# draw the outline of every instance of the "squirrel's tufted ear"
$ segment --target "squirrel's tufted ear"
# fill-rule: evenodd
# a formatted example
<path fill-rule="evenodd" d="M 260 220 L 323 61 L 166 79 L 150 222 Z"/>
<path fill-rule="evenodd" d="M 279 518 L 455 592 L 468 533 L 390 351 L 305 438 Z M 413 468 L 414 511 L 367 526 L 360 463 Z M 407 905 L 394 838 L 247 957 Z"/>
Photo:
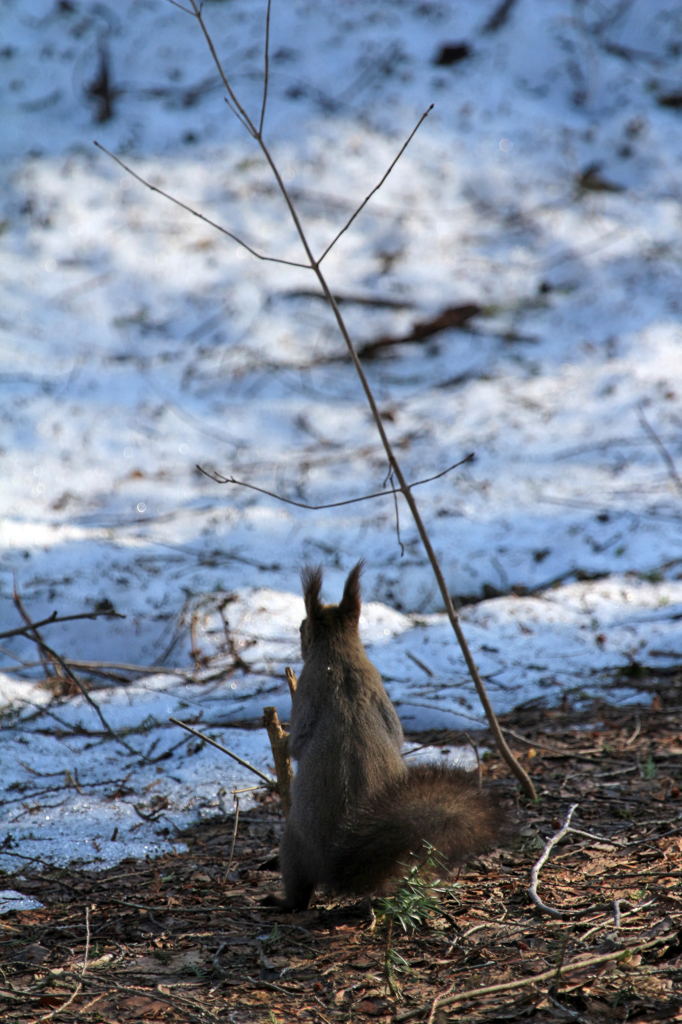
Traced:
<path fill-rule="evenodd" d="M 301 580 L 306 611 L 308 618 L 314 618 L 318 616 L 323 607 L 320 601 L 320 596 L 323 574 L 321 566 L 314 567 L 306 566 L 301 570 Z"/>
<path fill-rule="evenodd" d="M 361 606 L 360 576 L 364 567 L 364 559 L 360 559 L 348 576 L 344 589 L 343 596 L 339 606 L 339 610 L 345 618 L 355 622 L 359 621 Z"/>

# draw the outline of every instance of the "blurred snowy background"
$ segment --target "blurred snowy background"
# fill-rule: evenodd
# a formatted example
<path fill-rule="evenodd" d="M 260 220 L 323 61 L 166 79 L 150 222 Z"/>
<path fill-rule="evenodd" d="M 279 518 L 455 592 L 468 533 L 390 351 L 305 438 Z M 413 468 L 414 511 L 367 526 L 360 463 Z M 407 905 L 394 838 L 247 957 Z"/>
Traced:
<path fill-rule="evenodd" d="M 265 703 L 289 714 L 283 666 L 298 668 L 299 570 L 306 561 L 325 565 L 325 598 L 337 600 L 348 568 L 365 556 L 363 635 L 408 728 L 476 726 L 480 712 L 407 509 L 400 509 L 404 558 L 397 544 L 392 498 L 313 513 L 208 480 L 196 463 L 315 505 L 382 489 L 387 463 L 341 339 L 308 271 L 257 261 L 241 247 L 145 188 L 92 145 L 95 138 L 146 178 L 270 255 L 298 261 L 302 253 L 263 157 L 231 114 L 196 21 L 166 1 L 2 0 L 0 46 L 0 419 L 0 632 L 22 625 L 12 587 L 33 619 L 112 607 L 126 617 L 45 627 L 44 637 L 89 683 L 108 720 L 147 761 L 106 737 L 92 708 L 57 684 L 47 689 L 35 646 L 23 638 L 0 641 L 1 770 L 6 789 L 0 826 L 0 864 L 16 867 L 20 856 L 104 863 L 172 841 L 175 828 L 195 815 L 231 809 L 231 788 L 252 783 L 220 755 L 166 724 L 168 713 L 189 718 L 262 767 L 270 760 L 264 733 L 236 727 L 256 723 Z M 266 137 L 318 254 L 384 172 L 429 103 L 435 107 L 389 179 L 326 259 L 326 271 L 359 348 L 392 337 L 365 366 L 408 480 L 435 474 L 473 450 L 476 461 L 415 492 L 497 710 L 531 700 L 555 703 L 609 690 L 610 699 L 632 699 L 625 682 L 643 666 L 669 672 L 682 658 L 682 463 L 682 9 L 671 0 L 472 0 L 428 2 L 274 0 Z M 233 85 L 254 118 L 261 104 L 265 2 L 213 0 L 203 10 Z M 465 323 L 409 343 L 415 325 L 467 305 Z"/>

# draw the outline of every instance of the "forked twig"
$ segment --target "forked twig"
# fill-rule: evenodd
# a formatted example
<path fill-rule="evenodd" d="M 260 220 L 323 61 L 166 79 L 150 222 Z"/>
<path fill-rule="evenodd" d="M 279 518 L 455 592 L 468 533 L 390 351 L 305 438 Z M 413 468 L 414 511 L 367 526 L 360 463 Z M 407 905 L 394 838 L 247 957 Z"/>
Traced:
<path fill-rule="evenodd" d="M 246 482 L 238 480 L 231 476 L 226 477 L 216 471 L 212 472 L 204 469 L 197 464 L 196 468 L 203 474 L 218 483 L 223 484 L 229 483 L 253 490 L 276 499 L 284 503 L 310 510 L 320 510 L 339 507 L 368 500 L 390 495 L 396 495 L 402 493 L 401 488 L 392 488 L 337 502 L 317 505 L 302 503 Z M 454 469 L 473 460 L 476 455 L 472 452 L 461 460 L 439 473 L 415 482 L 408 486 L 412 487 L 419 486 L 441 478 Z"/>
<path fill-rule="evenodd" d="M 531 869 L 531 884 L 528 893 L 535 905 L 542 911 L 553 917 L 561 918 L 565 913 L 543 903 L 537 893 L 537 887 L 539 879 L 539 873 L 554 846 L 569 832 L 572 815 L 579 805 L 577 803 L 571 805 L 561 829 L 547 841 L 540 857 Z"/>
<path fill-rule="evenodd" d="M 367 195 L 365 198 L 320 256 L 317 261 L 318 266 L 324 260 L 326 256 L 341 237 L 349 228 L 353 222 L 375 193 L 381 188 L 407 148 L 409 144 L 421 125 L 433 108 L 435 104 L 431 104 L 428 108 L 422 115 L 414 128 L 381 179 Z"/>
<path fill-rule="evenodd" d="M 468 645 L 438 560 L 408 482 L 404 475 L 385 430 L 377 404 L 340 310 L 320 265 L 321 260 L 314 257 L 304 228 L 274 159 L 263 138 L 262 125 L 266 95 L 265 90 L 261 112 L 261 127 L 257 128 L 239 101 L 225 73 L 202 15 L 202 9 L 194 0 L 190 0 L 193 15 L 198 21 L 210 52 L 227 92 L 226 100 L 242 124 L 258 144 L 271 170 L 294 224 L 307 259 L 307 264 L 293 264 L 313 270 L 330 307 L 358 375 L 386 454 L 390 472 L 394 473 L 412 515 L 439 587 L 446 613 L 454 631 L 490 726 L 497 748 L 512 772 L 518 779 L 527 797 L 537 800 L 535 788 L 529 776 L 516 759 L 503 736 L 477 667 Z M 172 201 L 205 220 L 207 219 L 183 203 L 169 196 Z M 365 206 L 375 189 L 365 199 L 354 216 Z M 428 110 L 417 124 L 417 128 L 422 124 Z M 389 173 L 395 165 L 395 159 L 389 168 Z M 268 30 L 266 46 L 270 43 Z M 160 189 L 154 187 L 155 191 L 163 194 Z M 219 228 L 233 238 L 231 233 Z M 414 130 L 407 141 L 413 138 Z M 121 166 L 126 166 L 114 157 Z"/>
<path fill-rule="evenodd" d="M 577 803 L 570 806 L 565 820 L 559 831 L 547 841 L 540 857 L 531 869 L 531 885 L 527 891 L 534 904 L 543 912 L 555 918 L 562 918 L 568 915 L 581 914 L 581 910 L 567 910 L 563 911 L 549 906 L 542 901 L 538 895 L 537 888 L 540 872 L 554 846 L 558 844 L 565 835 L 569 833 L 580 835 L 601 842 L 605 842 L 615 847 L 620 845 L 611 840 L 580 829 L 573 828 L 570 824 L 572 816 L 579 805 Z"/>
<path fill-rule="evenodd" d="M 59 1015 L 70 1006 L 80 993 L 83 987 L 82 982 L 79 981 L 76 987 L 67 1000 L 59 1007 L 36 1019 L 38 1023 L 49 1020 Z"/>

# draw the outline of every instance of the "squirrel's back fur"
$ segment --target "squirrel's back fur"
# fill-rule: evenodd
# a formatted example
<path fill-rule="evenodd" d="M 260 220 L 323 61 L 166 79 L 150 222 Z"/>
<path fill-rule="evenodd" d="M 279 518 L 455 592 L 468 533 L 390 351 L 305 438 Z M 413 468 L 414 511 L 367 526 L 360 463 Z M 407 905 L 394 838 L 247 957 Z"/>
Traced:
<path fill-rule="evenodd" d="M 425 842 L 435 847 L 450 867 L 493 843 L 501 830 L 503 816 L 490 797 L 480 790 L 476 774 L 438 764 L 405 766 L 401 756 L 403 736 L 400 722 L 377 671 L 367 657 L 359 637 L 361 562 L 349 574 L 339 606 L 324 606 L 320 601 L 322 569 L 303 569 L 302 580 L 307 615 L 300 628 L 304 664 L 293 700 L 289 749 L 298 766 L 292 789 L 292 804 L 279 851 L 286 896 L 283 905 L 289 909 L 305 909 L 317 884 L 343 894 L 372 892 L 404 868 L 405 863 L 423 853 Z"/>

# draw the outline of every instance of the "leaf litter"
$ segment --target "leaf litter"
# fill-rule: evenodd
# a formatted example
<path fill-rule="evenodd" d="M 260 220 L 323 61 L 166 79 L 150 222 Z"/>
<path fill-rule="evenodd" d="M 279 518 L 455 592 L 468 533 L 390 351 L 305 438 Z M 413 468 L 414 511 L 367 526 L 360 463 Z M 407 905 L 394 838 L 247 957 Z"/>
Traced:
<path fill-rule="evenodd" d="M 283 822 L 276 797 L 265 796 L 240 816 L 230 876 L 224 877 L 233 835 L 234 815 L 209 819 L 180 832 L 177 852 L 139 859 L 128 858 L 105 871 L 26 865 L 2 882 L 44 905 L 42 909 L 10 911 L 0 921 L 3 937 L 1 997 L 6 1021 L 27 1022 L 60 1008 L 81 986 L 63 1019 L 101 1021 L 151 1019 L 178 1021 L 335 1020 L 367 1018 L 545 1021 L 560 1019 L 643 1021 L 682 1019 L 682 843 L 679 705 L 682 701 L 682 676 L 666 677 L 668 709 L 641 702 L 624 709 L 601 701 L 583 709 L 527 706 L 502 717 L 502 723 L 542 797 L 540 806 L 519 806 L 517 791 L 498 755 L 489 751 L 482 757 L 483 780 L 514 808 L 514 832 L 506 845 L 466 865 L 457 878 L 441 879 L 435 907 L 420 928 L 393 933 L 391 969 L 386 968 L 386 924 L 379 906 L 318 896 L 309 911 L 291 916 L 261 905 L 262 898 L 279 886 L 274 858 Z M 557 832 L 571 802 L 579 804 L 571 823 L 577 829 L 553 849 L 539 876 L 542 899 L 562 911 L 559 919 L 540 914 L 527 896 L 530 872 L 548 838 Z M 411 734 L 410 740 L 445 747 L 463 741 L 462 733 Z M 432 1008 L 435 1000 L 456 994 L 457 1007 Z M 498 985 L 513 987 L 478 996 L 475 991 Z"/>

